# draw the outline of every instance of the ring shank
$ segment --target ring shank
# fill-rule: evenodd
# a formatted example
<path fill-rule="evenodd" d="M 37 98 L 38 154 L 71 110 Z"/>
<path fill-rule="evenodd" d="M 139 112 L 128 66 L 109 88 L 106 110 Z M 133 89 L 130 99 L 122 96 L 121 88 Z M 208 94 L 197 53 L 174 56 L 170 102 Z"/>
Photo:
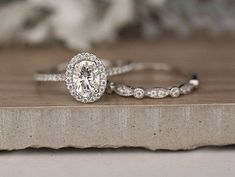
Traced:
<path fill-rule="evenodd" d="M 67 63 L 62 63 L 64 64 L 60 64 L 48 70 L 39 71 L 34 74 L 34 80 L 37 81 L 47 81 L 54 82 L 61 81 L 65 81 L 66 77 L 65 78 L 65 73 L 67 65 Z M 110 76 L 116 75 L 128 72 L 133 70 L 134 66 L 134 64 L 128 61 L 121 61 L 121 60 L 113 62 L 109 61 L 110 60 L 101 59 L 101 60 L 107 68 L 107 75 Z"/>

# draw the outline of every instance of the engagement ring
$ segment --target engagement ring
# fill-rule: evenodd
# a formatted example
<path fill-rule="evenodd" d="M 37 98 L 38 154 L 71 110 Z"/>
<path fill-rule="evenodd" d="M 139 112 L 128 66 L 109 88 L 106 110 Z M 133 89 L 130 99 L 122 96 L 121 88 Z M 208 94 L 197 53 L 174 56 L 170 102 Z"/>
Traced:
<path fill-rule="evenodd" d="M 57 66 L 53 68 L 48 71 L 40 71 L 35 73 L 34 78 L 37 81 L 65 81 L 68 89 L 70 93 L 76 100 L 80 102 L 87 103 L 94 102 L 101 98 L 104 93 L 106 89 L 108 76 L 117 75 L 128 72 L 133 70 L 133 64 L 128 61 L 123 63 L 122 61 L 115 62 L 115 66 L 111 67 L 111 62 L 106 60 L 102 60 L 98 58 L 94 55 L 89 53 L 80 53 L 71 59 L 68 64 L 62 64 Z"/>

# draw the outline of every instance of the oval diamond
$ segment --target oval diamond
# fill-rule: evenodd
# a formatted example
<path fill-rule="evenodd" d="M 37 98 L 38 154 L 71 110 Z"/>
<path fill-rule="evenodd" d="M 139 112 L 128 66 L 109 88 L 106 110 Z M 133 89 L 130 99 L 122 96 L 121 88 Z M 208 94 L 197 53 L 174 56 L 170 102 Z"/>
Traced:
<path fill-rule="evenodd" d="M 103 94 L 105 90 L 107 81 L 107 77 L 106 70 L 104 65 L 95 55 L 87 53 L 82 53 L 72 58 L 68 65 L 66 73 L 66 84 L 70 86 L 68 88 L 72 96 L 78 100 L 78 101 L 87 103 L 88 102 L 93 102 L 99 99 Z"/>

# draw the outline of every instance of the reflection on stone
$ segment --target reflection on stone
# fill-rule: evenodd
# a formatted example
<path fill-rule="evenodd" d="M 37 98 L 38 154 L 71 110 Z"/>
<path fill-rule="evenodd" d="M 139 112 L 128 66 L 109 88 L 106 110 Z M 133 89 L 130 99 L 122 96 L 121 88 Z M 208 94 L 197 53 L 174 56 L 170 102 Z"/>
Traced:
<path fill-rule="evenodd" d="M 95 62 L 91 61 L 82 61 L 78 63 L 75 66 L 73 77 L 74 85 L 75 83 L 76 90 L 79 95 L 83 95 L 83 97 L 88 97 L 92 94 L 96 93 L 99 88 L 100 84 L 100 76 L 98 68 Z"/>

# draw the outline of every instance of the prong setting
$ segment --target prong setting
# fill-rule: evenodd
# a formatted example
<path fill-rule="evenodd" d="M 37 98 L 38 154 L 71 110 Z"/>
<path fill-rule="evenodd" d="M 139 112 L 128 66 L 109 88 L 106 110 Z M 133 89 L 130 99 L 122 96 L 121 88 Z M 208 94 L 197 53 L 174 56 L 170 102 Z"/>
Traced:
<path fill-rule="evenodd" d="M 72 58 L 69 63 L 67 67 L 66 73 L 65 75 L 66 79 L 65 79 L 67 87 L 70 93 L 77 101 L 85 103 L 89 103 L 94 102 L 101 98 L 105 91 L 107 82 L 107 74 L 106 69 L 104 65 L 95 55 L 88 53 L 80 53 Z"/>

